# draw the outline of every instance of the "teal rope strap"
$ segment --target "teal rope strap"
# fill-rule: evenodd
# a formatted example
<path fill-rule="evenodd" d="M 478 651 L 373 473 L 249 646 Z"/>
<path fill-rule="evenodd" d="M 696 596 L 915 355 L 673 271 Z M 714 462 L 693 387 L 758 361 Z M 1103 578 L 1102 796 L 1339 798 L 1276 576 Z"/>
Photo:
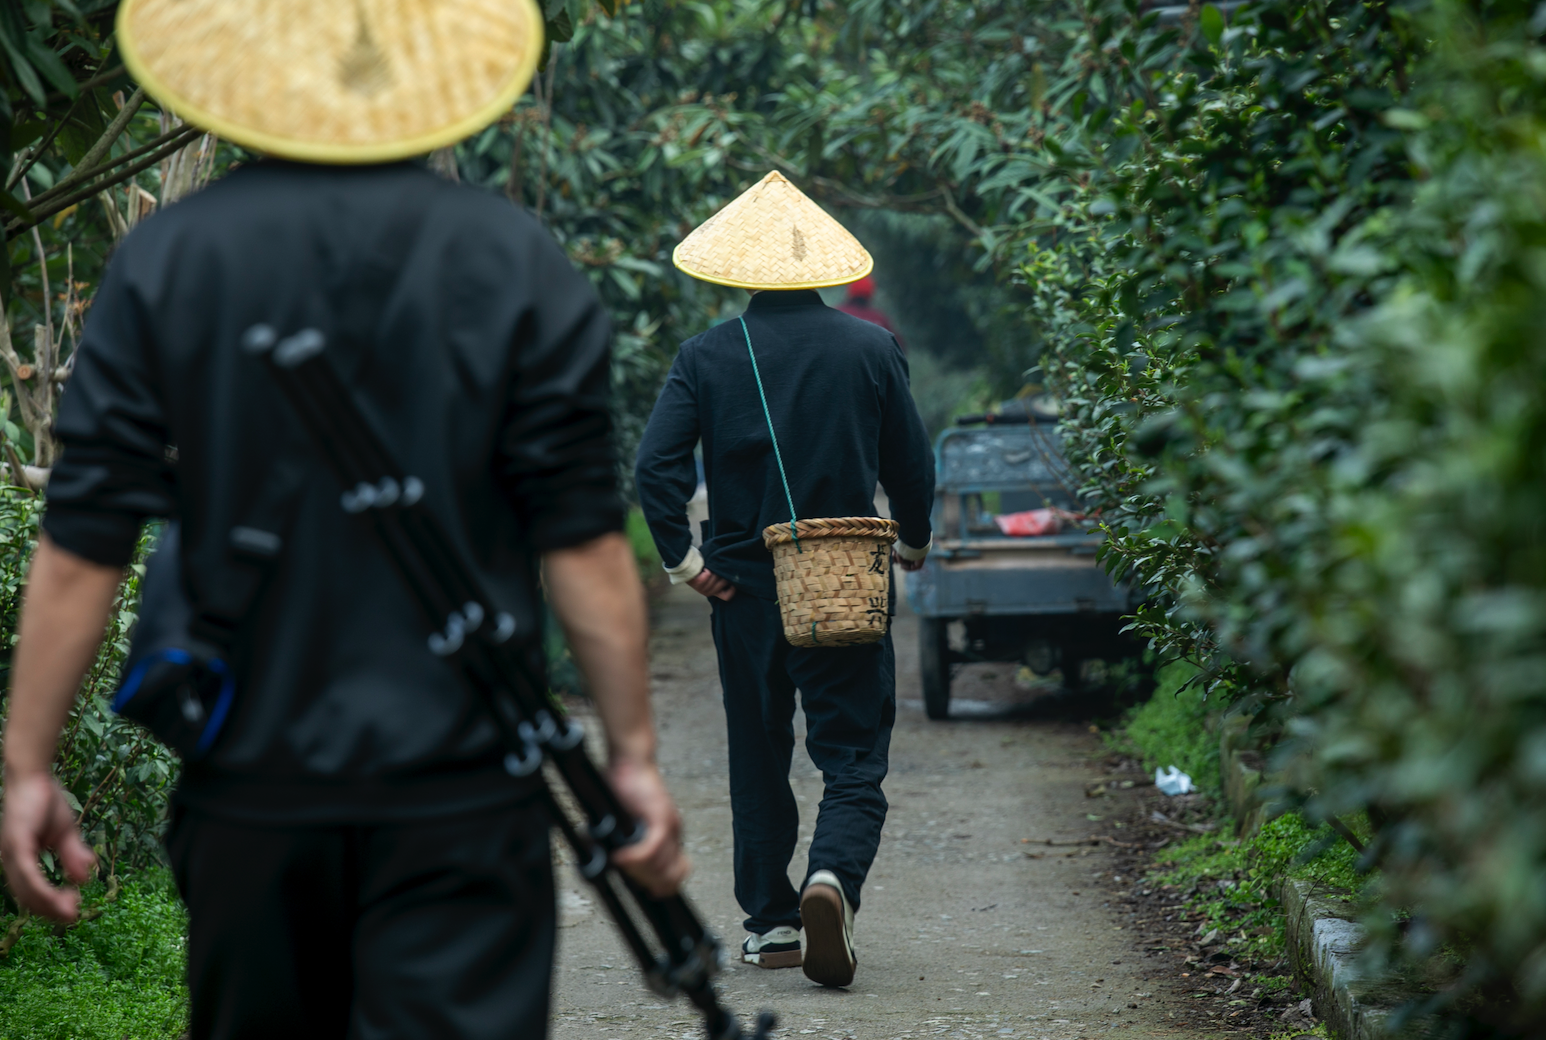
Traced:
<path fill-rule="evenodd" d="M 796 524 L 796 513 L 779 448 L 764 390 L 746 323 L 743 317 L 739 319 L 743 332 L 768 428 L 787 501 L 791 514 L 791 532 L 797 552 L 803 553 L 803 549 L 800 545 Z"/>

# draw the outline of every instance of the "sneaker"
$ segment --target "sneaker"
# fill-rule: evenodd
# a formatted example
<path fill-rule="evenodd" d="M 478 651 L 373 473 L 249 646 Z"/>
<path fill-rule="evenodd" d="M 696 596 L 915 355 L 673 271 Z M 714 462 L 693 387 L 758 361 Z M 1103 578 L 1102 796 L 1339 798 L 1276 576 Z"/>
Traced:
<path fill-rule="evenodd" d="M 857 960 L 851 943 L 854 914 L 838 879 L 831 871 L 818 870 L 809 878 L 801 899 L 801 915 L 806 938 L 806 948 L 803 967 L 806 977 L 824 986 L 839 987 L 850 985 L 854 977 Z"/>
<path fill-rule="evenodd" d="M 777 927 L 762 935 L 751 934 L 742 942 L 742 962 L 772 969 L 801 966 L 802 958 L 799 930 L 792 927 Z"/>

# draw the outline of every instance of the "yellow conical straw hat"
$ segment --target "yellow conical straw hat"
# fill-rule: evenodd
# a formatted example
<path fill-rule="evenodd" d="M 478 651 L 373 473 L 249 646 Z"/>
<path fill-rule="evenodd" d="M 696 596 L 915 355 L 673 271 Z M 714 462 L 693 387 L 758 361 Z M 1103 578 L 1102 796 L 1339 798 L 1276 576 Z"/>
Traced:
<path fill-rule="evenodd" d="M 804 289 L 846 284 L 871 273 L 874 260 L 857 239 L 777 171 L 773 171 L 698 227 L 679 244 L 673 254 L 673 264 L 686 273 L 707 282 L 747 289 Z"/>
<path fill-rule="evenodd" d="M 458 140 L 487 125 L 507 111 L 529 83 L 543 48 L 542 18 L 533 0 L 122 0 L 118 15 L 117 41 L 127 69 L 148 93 L 187 121 L 244 146 L 286 158 L 323 163 L 384 162 L 424 153 Z"/>

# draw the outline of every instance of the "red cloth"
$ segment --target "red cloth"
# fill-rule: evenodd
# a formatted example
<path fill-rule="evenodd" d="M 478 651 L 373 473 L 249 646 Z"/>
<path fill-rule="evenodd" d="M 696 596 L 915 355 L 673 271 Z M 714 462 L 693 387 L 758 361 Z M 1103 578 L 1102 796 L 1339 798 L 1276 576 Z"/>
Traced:
<path fill-rule="evenodd" d="M 835 309 L 880 326 L 895 335 L 895 330 L 887 316 L 881 311 L 869 305 L 868 301 L 860 302 L 850 299 L 838 305 Z"/>
<path fill-rule="evenodd" d="M 1040 509 L 994 516 L 994 521 L 1004 535 L 1015 537 L 1032 537 L 1056 534 L 1062 529 L 1062 519 L 1057 512 L 1049 508 Z"/>
<path fill-rule="evenodd" d="M 834 309 L 877 325 L 891 333 L 905 353 L 906 349 L 905 342 L 884 312 L 872 306 L 871 301 L 875 291 L 875 284 L 873 278 L 866 276 L 848 285 L 845 300 Z"/>
<path fill-rule="evenodd" d="M 996 515 L 994 521 L 1004 535 L 1015 537 L 1033 537 L 1059 534 L 1067 521 L 1079 521 L 1085 518 L 1081 515 L 1055 508 L 1043 508 L 1028 511 Z"/>

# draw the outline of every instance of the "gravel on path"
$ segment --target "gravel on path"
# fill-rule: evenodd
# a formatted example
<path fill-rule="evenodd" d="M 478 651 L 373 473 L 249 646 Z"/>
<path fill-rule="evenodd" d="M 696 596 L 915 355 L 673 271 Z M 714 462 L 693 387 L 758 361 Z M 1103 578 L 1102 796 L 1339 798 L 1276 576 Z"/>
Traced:
<path fill-rule="evenodd" d="M 891 809 L 854 932 L 859 974 L 847 990 L 823 989 L 795 969 L 767 970 L 732 962 L 719 979 L 726 1002 L 748 1021 L 764 1007 L 778 1012 L 781 1038 L 917 1040 L 924 1038 L 1213 1038 L 1233 1034 L 1213 1025 L 1148 965 L 1111 900 L 1114 860 L 1106 847 L 1047 848 L 1046 839 L 1085 839 L 1092 831 L 1086 785 L 1097 773 L 1098 740 L 1079 725 L 985 718 L 935 723 L 923 717 L 917 668 L 916 621 L 903 608 L 895 626 L 899 703 L 886 790 Z M 684 813 L 695 870 L 688 892 L 733 954 L 744 935 L 732 891 L 730 814 L 723 712 L 706 600 L 679 586 L 653 603 L 652 678 L 664 773 Z M 664 1003 L 647 992 L 612 927 L 571 866 L 560 870 L 560 959 L 554 1000 L 554 1040 L 696 1040 L 703 1034 L 687 1002 Z M 798 747 L 791 780 L 802 811 L 802 840 L 790 873 L 798 884 L 822 789 L 820 776 Z"/>

